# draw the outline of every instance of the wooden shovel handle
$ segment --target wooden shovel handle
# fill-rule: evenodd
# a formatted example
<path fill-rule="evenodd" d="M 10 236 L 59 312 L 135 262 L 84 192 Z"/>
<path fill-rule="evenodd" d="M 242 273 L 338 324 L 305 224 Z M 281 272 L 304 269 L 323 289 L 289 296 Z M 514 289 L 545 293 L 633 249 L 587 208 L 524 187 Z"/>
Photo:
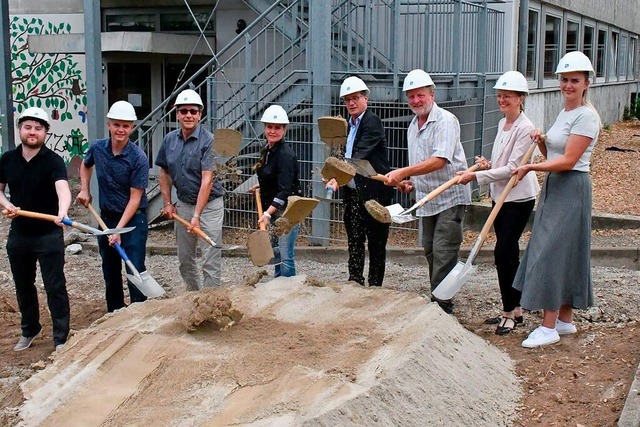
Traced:
<path fill-rule="evenodd" d="M 419 201 L 420 204 L 423 205 L 427 202 L 433 199 L 454 185 L 458 184 L 461 177 L 457 175 L 452 178 L 432 191 Z M 471 172 L 475 171 L 479 169 L 479 164 L 475 164 L 468 168 L 465 172 Z"/>
<path fill-rule="evenodd" d="M 517 176 L 513 175 L 507 184 L 492 210 L 479 235 L 485 239 L 500 209 L 504 203 L 509 194 L 511 190 L 516 184 Z M 526 165 L 529 161 L 537 145 L 534 141 L 531 145 L 523 157 L 521 161 L 520 166 Z"/>
<path fill-rule="evenodd" d="M 53 215 L 40 213 L 38 212 L 34 212 L 20 209 L 20 210 L 15 211 L 17 215 L 31 218 L 49 221 L 54 222 L 57 218 L 57 216 Z M 7 211 L 3 211 L 4 214 Z"/>
<path fill-rule="evenodd" d="M 255 198 L 257 205 L 257 210 L 259 218 L 259 219 L 262 218 L 263 214 L 263 210 L 261 204 L 261 200 L 260 191 L 259 187 L 257 188 L 256 188 L 254 192 Z M 266 224 L 262 223 L 259 223 L 260 230 L 266 230 Z"/>
<path fill-rule="evenodd" d="M 94 208 L 90 202 L 86 206 L 89 211 L 94 218 L 95 218 L 99 225 L 102 230 L 104 230 L 108 229 L 107 225 L 106 224 Z"/>
<path fill-rule="evenodd" d="M 215 244 L 207 234 L 199 228 L 197 227 L 192 227 L 191 223 L 176 213 L 173 213 L 172 217 L 183 225 L 188 228 L 191 227 L 194 234 L 206 241 L 206 242 L 212 246 L 215 246 Z"/>
<path fill-rule="evenodd" d="M 387 182 L 387 177 L 381 174 L 376 174 L 378 175 L 374 175 L 367 177 L 370 179 L 382 182 Z"/>

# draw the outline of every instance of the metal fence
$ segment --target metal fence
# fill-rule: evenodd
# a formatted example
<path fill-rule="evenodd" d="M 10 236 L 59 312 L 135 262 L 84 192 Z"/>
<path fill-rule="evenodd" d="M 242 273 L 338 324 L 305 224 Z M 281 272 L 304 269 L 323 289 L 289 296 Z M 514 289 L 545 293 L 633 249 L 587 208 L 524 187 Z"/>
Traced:
<path fill-rule="evenodd" d="M 444 83 L 436 85 L 436 102 L 457 116 L 460 122 L 462 144 L 465 150 L 468 164 L 472 164 L 475 155 L 490 156 L 493 138 L 496 132 L 496 124 L 501 116 L 496 106 L 492 79 L 485 82 L 483 78 L 468 82 L 461 87 L 447 87 Z M 256 206 L 249 189 L 256 181 L 252 168 L 258 158 L 260 149 L 265 143 L 262 134 L 263 127 L 258 118 L 249 120 L 245 127 L 245 144 L 234 164 L 241 172 L 242 184 L 228 182 L 225 206 L 225 228 L 239 230 L 256 227 Z M 324 159 L 313 160 L 314 147 L 323 147 L 328 157 L 331 153 L 322 141 L 313 141 L 314 127 L 311 105 L 307 103 L 289 104 L 279 104 L 288 111 L 290 122 L 285 139 L 293 148 L 299 160 L 300 176 L 303 193 L 308 197 L 314 197 L 314 184 L 322 180 L 320 173 Z M 369 108 L 383 120 L 387 136 L 389 160 L 392 168 L 405 167 L 408 160 L 406 131 L 413 114 L 403 99 L 395 102 L 377 100 L 376 94 L 389 91 L 387 86 L 370 86 Z M 341 190 L 333 196 L 337 199 L 332 202 L 327 214 L 322 217 L 324 210 L 316 210 L 302 226 L 300 236 L 307 239 L 312 244 L 326 244 L 344 242 L 346 235 L 342 222 L 343 206 L 340 202 L 341 195 Z M 392 226 L 392 232 L 403 232 L 406 239 L 418 239 L 417 222 Z M 336 94 L 328 107 L 332 115 L 346 116 L 346 108 L 337 96 L 338 90 L 337 85 L 332 92 Z M 393 202 L 408 206 L 415 202 L 414 196 L 395 192 Z M 319 235 L 314 227 L 314 222 L 328 222 L 329 235 Z M 311 92 L 311 85 L 302 85 L 305 91 Z M 247 83 L 239 82 L 230 85 L 239 86 Z M 477 198 L 480 190 L 476 187 L 474 191 Z M 250 101 L 241 101 L 248 103 L 243 107 L 250 108 Z M 218 122 L 223 128 L 225 122 Z"/>

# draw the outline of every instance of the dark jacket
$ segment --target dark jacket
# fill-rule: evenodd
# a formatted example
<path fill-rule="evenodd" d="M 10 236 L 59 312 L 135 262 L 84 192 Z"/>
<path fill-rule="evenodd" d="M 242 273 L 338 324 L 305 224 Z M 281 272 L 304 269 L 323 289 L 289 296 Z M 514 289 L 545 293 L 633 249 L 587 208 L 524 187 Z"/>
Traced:
<path fill-rule="evenodd" d="M 292 195 L 300 196 L 299 170 L 297 157 L 291 146 L 282 139 L 271 148 L 266 147 L 262 149 L 259 164 L 256 168 L 257 175 L 260 186 L 261 201 L 263 210 L 267 210 L 269 206 L 274 206 L 281 212 L 286 206 L 288 197 Z"/>
<path fill-rule="evenodd" d="M 387 151 L 387 143 L 384 128 L 381 119 L 367 107 L 362 118 L 355 137 L 352 158 L 357 159 L 364 159 L 369 161 L 376 172 L 383 175 L 389 172 L 390 168 Z M 355 175 L 355 183 L 360 197 L 365 201 L 373 198 L 383 205 L 388 205 L 391 201 L 393 193 L 393 188 L 386 185 L 382 182 L 370 179 L 360 175 Z"/>

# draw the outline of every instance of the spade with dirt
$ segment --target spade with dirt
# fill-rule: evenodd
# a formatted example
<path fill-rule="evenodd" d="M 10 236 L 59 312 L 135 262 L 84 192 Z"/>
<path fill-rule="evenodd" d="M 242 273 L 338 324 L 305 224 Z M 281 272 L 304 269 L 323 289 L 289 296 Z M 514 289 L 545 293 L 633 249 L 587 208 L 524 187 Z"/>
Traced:
<path fill-rule="evenodd" d="M 328 157 L 325 162 L 321 171 L 322 177 L 328 181 L 332 179 L 336 180 L 338 187 L 344 186 L 353 179 L 356 173 L 355 167 L 350 164 L 335 157 Z M 330 201 L 333 197 L 333 187 L 327 188 L 326 199 Z"/>
<path fill-rule="evenodd" d="M 260 267 L 269 264 L 269 261 L 274 258 L 274 252 L 270 240 L 269 234 L 264 223 L 259 224 L 260 229 L 254 232 L 249 235 L 247 244 L 248 252 L 251 262 L 256 266 Z M 263 217 L 263 211 L 261 203 L 260 191 L 257 187 L 254 192 L 257 206 L 258 218 Z"/>
<path fill-rule="evenodd" d="M 318 125 L 320 137 L 325 144 L 332 148 L 337 147 L 341 147 L 346 144 L 348 123 L 343 117 L 320 117 L 318 120 Z"/>
<path fill-rule="evenodd" d="M 237 130 L 225 128 L 220 128 L 215 130 L 213 145 L 215 152 L 222 157 L 228 158 L 237 156 L 239 153 L 242 140 L 242 134 Z"/>

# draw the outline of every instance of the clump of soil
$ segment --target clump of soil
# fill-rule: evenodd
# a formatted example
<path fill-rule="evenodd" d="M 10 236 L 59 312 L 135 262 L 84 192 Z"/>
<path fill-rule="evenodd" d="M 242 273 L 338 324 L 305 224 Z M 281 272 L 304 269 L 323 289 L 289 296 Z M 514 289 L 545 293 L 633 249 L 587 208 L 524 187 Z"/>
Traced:
<path fill-rule="evenodd" d="M 185 298 L 185 304 L 186 314 L 184 317 L 184 321 L 187 331 L 194 332 L 199 326 L 204 325 L 212 326 L 216 330 L 223 330 L 228 328 L 242 319 L 244 313 L 232 308 L 232 303 L 230 299 L 227 295 L 221 294 L 221 290 L 217 289 L 206 289 L 194 294 L 192 298 Z"/>
<path fill-rule="evenodd" d="M 390 214 L 388 210 L 378 202 L 375 200 L 370 200 L 365 202 L 365 208 L 373 218 L 382 223 L 391 223 L 392 219 Z"/>
<path fill-rule="evenodd" d="M 257 283 L 259 283 L 261 279 L 269 274 L 266 270 L 261 270 L 251 275 L 243 277 L 243 282 L 242 286 L 248 286 L 255 287 Z"/>
<path fill-rule="evenodd" d="M 293 224 L 286 218 L 284 217 L 280 217 L 275 220 L 275 224 L 274 233 L 279 237 L 289 233 L 295 224 Z"/>

